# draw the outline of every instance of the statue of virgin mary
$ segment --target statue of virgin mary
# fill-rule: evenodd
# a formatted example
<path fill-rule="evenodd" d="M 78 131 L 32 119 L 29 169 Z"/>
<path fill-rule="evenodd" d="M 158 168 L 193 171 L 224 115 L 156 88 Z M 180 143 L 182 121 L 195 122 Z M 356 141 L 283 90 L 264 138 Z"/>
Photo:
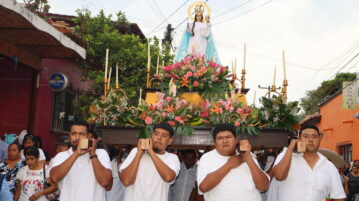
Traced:
<path fill-rule="evenodd" d="M 205 55 L 207 60 L 213 60 L 218 63 L 220 62 L 214 43 L 213 36 L 211 32 L 211 25 L 209 16 L 210 12 L 208 5 L 202 2 L 196 2 L 190 6 L 189 11 L 189 19 L 193 19 L 193 22 L 194 23 L 187 23 L 186 31 L 183 36 L 176 55 L 176 61 L 180 60 L 186 56 L 191 54 L 194 55 L 196 54 Z M 192 9 L 195 5 L 195 14 L 194 19 L 192 16 Z M 207 10 L 207 14 L 204 20 L 204 13 L 205 7 Z"/>

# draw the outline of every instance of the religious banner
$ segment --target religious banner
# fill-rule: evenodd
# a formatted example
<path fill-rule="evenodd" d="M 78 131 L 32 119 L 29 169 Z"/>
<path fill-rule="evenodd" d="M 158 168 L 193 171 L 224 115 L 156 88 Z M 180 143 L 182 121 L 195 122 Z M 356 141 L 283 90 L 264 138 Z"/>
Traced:
<path fill-rule="evenodd" d="M 343 106 L 342 104 L 343 110 L 352 110 L 356 109 L 357 102 L 356 98 L 357 94 L 356 93 L 355 86 L 354 82 L 343 82 Z"/>

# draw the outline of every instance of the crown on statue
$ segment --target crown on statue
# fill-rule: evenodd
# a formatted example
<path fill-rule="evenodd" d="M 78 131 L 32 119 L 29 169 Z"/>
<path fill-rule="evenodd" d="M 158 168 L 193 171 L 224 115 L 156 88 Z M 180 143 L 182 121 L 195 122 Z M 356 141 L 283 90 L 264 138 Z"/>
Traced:
<path fill-rule="evenodd" d="M 203 5 L 196 5 L 195 10 L 195 14 L 198 15 L 203 15 L 204 11 L 204 9 Z"/>

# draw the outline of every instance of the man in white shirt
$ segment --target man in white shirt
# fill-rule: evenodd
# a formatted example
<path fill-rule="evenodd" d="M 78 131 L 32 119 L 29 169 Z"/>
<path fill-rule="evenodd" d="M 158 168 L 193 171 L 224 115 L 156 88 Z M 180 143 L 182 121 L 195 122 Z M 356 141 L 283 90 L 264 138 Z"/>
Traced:
<path fill-rule="evenodd" d="M 304 154 L 293 152 L 298 141 L 297 139 L 293 139 L 287 149 L 284 150 L 277 158 L 274 166 L 272 170 L 273 175 L 276 180 L 273 181 L 276 189 L 271 189 L 269 192 L 268 201 L 322 201 L 329 197 L 338 201 L 344 201 L 346 196 L 343 189 L 338 171 L 334 165 L 325 157 L 318 152 L 319 147 L 323 136 L 320 133 L 318 128 L 314 126 L 305 126 L 301 128 L 299 135 L 299 140 L 307 146 Z"/>
<path fill-rule="evenodd" d="M 105 189 L 110 191 L 112 184 L 112 177 L 111 164 L 107 152 L 102 149 L 96 149 L 96 141 L 92 139 L 92 145 L 87 149 L 82 149 L 79 145 L 80 139 L 88 139 L 88 124 L 84 122 L 75 122 L 72 126 L 69 134 L 71 147 L 69 150 L 58 153 L 53 160 L 50 176 L 53 182 L 59 183 L 60 195 L 60 201 L 77 201 L 81 200 L 92 201 L 105 201 Z"/>
<path fill-rule="evenodd" d="M 189 201 L 192 191 L 197 191 L 195 190 L 196 184 L 196 177 L 197 167 L 196 163 L 197 161 L 197 156 L 195 151 L 193 150 L 187 150 L 185 151 L 184 152 L 184 158 L 182 163 L 181 164 L 179 175 L 176 179 L 175 182 L 170 188 L 169 198 L 168 201 Z"/>
<path fill-rule="evenodd" d="M 200 160 L 198 167 L 197 177 L 197 181 L 199 185 L 199 193 L 204 195 L 205 201 L 217 201 L 221 200 L 230 201 L 262 201 L 260 191 L 265 191 L 269 185 L 269 180 L 268 175 L 261 170 L 257 161 L 251 152 L 250 153 L 251 148 L 247 140 L 249 150 L 242 152 L 238 155 L 236 151 L 236 147 L 238 143 L 235 133 L 235 128 L 229 124 L 219 124 L 214 129 L 212 134 L 215 142 L 215 149 L 203 155 Z"/>
<path fill-rule="evenodd" d="M 150 139 L 150 143 L 146 150 L 143 150 L 141 144 L 142 140 L 139 140 L 137 148 L 134 148 L 130 153 L 120 168 L 120 178 L 124 185 L 127 186 L 125 194 L 125 201 L 167 201 L 168 197 L 169 188 L 178 174 L 180 167 L 179 159 L 176 155 L 165 151 L 168 145 L 172 143 L 174 131 L 170 125 L 166 123 L 162 123 L 154 126 L 154 131 Z"/>

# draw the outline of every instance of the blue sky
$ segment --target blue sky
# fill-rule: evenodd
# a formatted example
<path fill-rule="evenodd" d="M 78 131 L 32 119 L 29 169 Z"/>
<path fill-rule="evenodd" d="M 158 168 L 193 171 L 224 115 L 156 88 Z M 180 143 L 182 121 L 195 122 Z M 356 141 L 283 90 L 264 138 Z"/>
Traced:
<path fill-rule="evenodd" d="M 267 86 L 273 83 L 274 66 L 277 66 L 277 77 L 276 82 L 277 86 L 282 83 L 283 75 L 281 56 L 282 49 L 286 51 L 287 69 L 287 78 L 289 82 L 288 94 L 289 100 L 297 100 L 304 96 L 306 90 L 314 89 L 324 80 L 331 78 L 337 72 L 359 72 L 359 57 L 341 70 L 343 65 L 359 51 L 359 0 L 208 0 L 208 4 L 211 8 L 212 33 L 214 34 L 216 45 L 223 65 L 231 65 L 231 61 L 237 58 L 237 73 L 242 68 L 243 58 L 243 44 L 247 43 L 247 87 L 251 88 L 247 98 L 249 102 L 253 101 L 254 91 L 257 91 L 257 99 L 267 91 L 258 89 L 258 85 Z M 175 46 L 179 43 L 186 23 L 180 24 L 187 16 L 187 9 L 194 0 L 48 0 L 51 7 L 50 12 L 54 13 L 75 15 L 75 9 L 89 8 L 95 15 L 100 9 L 104 9 L 106 14 L 112 14 L 123 10 L 130 21 L 138 24 L 143 32 L 147 36 L 158 26 L 160 28 L 149 36 L 155 35 L 161 38 L 167 24 L 171 23 L 173 27 L 179 27 L 175 30 L 174 37 Z M 171 15 L 180 5 L 184 5 L 179 10 L 165 21 L 167 17 Z"/>

